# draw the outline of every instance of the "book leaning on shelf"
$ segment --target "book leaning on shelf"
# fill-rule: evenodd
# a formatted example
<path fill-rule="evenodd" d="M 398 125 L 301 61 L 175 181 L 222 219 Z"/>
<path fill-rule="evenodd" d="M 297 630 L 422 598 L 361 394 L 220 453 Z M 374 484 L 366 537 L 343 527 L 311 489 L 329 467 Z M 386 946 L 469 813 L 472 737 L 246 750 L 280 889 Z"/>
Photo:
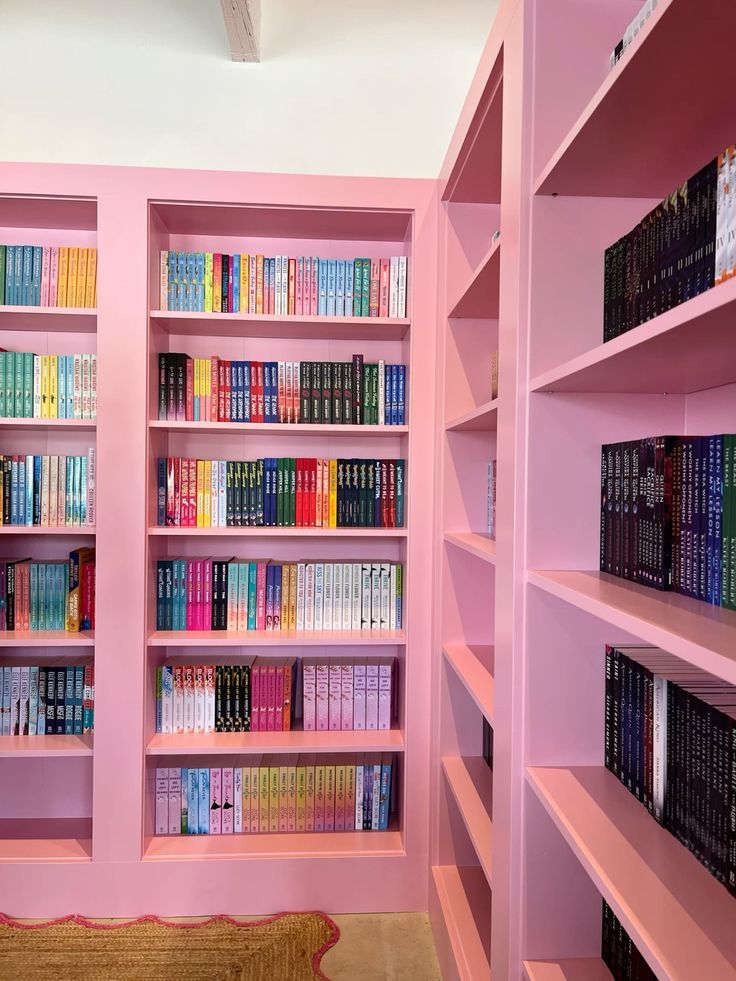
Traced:
<path fill-rule="evenodd" d="M 96 419 L 97 402 L 97 354 L 41 355 L 28 352 L 14 352 L 1 349 L 0 354 L 0 418 Z"/>
<path fill-rule="evenodd" d="M 90 447 L 86 456 L 24 455 L 0 455 L 0 526 L 55 527 L 94 527 L 96 518 L 96 451 Z"/>
<path fill-rule="evenodd" d="M 160 309 L 174 311 L 311 316 L 405 318 L 406 312 L 408 257 L 338 259 L 309 256 L 293 257 L 219 253 L 160 251 Z"/>
<path fill-rule="evenodd" d="M 65 631 L 74 632 L 93 630 L 95 623 L 95 550 L 91 548 L 79 548 L 71 551 L 67 560 L 0 559 L 0 631 Z"/>
<path fill-rule="evenodd" d="M 293 458 L 265 458 L 249 461 L 206 460 L 168 457 L 157 460 L 157 523 L 159 527 L 174 526 L 207 528 L 248 526 L 341 528 L 352 527 L 400 528 L 404 526 L 405 508 L 405 460 Z"/>
<path fill-rule="evenodd" d="M 157 768 L 155 774 L 155 835 L 199 834 L 284 833 L 347 831 L 386 831 L 396 809 L 393 753 L 339 755 L 255 755 L 248 767 Z"/>
<path fill-rule="evenodd" d="M 65 665 L 52 660 L 41 666 L 0 666 L 0 735 L 7 736 L 80 735 L 94 732 L 94 669 L 92 663 L 81 665 Z"/>
<path fill-rule="evenodd" d="M 602 918 L 602 934 L 601 953 L 602 959 L 616 981 L 656 981 L 656 976 L 609 905 L 603 899 Z"/>
<path fill-rule="evenodd" d="M 241 561 L 236 559 L 176 558 L 157 561 L 157 631 L 204 630 L 242 632 L 254 630 L 327 631 L 367 631 L 400 630 L 403 626 L 403 565 L 388 561 L 347 561 L 341 562 L 305 561 L 281 563 L 267 560 Z"/>
<path fill-rule="evenodd" d="M 350 362 L 311 361 L 273 361 L 229 360 L 215 356 L 210 358 L 192 358 L 184 353 L 160 353 L 158 360 L 158 420 L 257 423 L 355 425 L 405 425 L 406 369 L 404 364 L 366 363 L 362 355 L 354 355 Z"/>
<path fill-rule="evenodd" d="M 14 245 L 0 245 L 0 304 L 15 306 L 94 308 L 96 304 L 97 266 L 97 249 L 93 247 Z"/>

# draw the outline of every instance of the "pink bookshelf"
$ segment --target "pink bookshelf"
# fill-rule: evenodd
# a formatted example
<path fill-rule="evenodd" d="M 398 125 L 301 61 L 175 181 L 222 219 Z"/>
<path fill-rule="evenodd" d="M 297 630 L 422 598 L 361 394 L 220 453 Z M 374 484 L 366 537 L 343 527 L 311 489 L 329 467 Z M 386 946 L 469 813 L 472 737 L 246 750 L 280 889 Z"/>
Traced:
<path fill-rule="evenodd" d="M 379 731 L 332 731 L 306 732 L 300 729 L 290 731 L 281 732 L 155 734 L 149 740 L 145 752 L 150 756 L 179 756 L 187 754 L 202 755 L 242 755 L 246 753 L 273 753 L 364 752 L 404 752 L 404 734 L 398 729 Z"/>

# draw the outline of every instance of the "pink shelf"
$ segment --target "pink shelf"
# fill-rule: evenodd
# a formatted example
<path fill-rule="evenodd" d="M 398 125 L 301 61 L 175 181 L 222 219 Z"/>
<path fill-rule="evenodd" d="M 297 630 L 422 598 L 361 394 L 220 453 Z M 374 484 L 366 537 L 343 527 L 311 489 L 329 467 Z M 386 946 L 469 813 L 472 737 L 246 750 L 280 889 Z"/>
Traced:
<path fill-rule="evenodd" d="M 497 427 L 498 398 L 487 402 L 468 412 L 449 421 L 445 427 L 448 432 L 465 431 L 495 431 Z"/>
<path fill-rule="evenodd" d="M 402 730 L 394 729 L 387 731 L 332 731 L 306 732 L 299 730 L 283 732 L 216 733 L 156 734 L 151 737 L 146 748 L 147 755 L 154 756 L 179 755 L 240 755 L 250 753 L 378 752 L 401 752 L 405 748 Z"/>
<path fill-rule="evenodd" d="M 492 820 L 491 816 L 493 783 L 492 772 L 482 757 L 442 757 L 442 764 L 447 781 L 454 797 L 481 866 L 490 886 L 492 882 Z"/>
<path fill-rule="evenodd" d="M 97 309 L 83 308 L 68 308 L 0 305 L 0 329 L 13 330 L 69 332 L 93 332 L 96 328 Z"/>
<path fill-rule="evenodd" d="M 531 767 L 528 771 L 528 781 L 577 858 L 620 920 L 654 971 L 661 977 L 684 978 L 726 978 L 736 974 L 736 934 L 733 929 L 736 906 L 729 894 L 671 834 L 659 826 L 639 802 L 603 766 L 564 768 Z"/>
<path fill-rule="evenodd" d="M 491 922 L 487 883 L 482 869 L 459 869 L 455 866 L 433 866 L 431 872 L 439 906 L 459 977 L 476 981 L 490 981 L 490 964 L 488 952 L 490 945 Z M 483 919 L 487 919 L 486 933 L 481 937 L 473 910 L 482 911 Z"/>
<path fill-rule="evenodd" d="M 91 431 L 96 429 L 96 420 L 80 419 L 34 418 L 21 418 L 11 417 L 9 418 L 0 418 L 0 428 L 40 430 L 66 430 Z"/>
<path fill-rule="evenodd" d="M 612 975 L 601 958 L 574 958 L 554 961 L 550 960 L 525 961 L 523 965 L 526 981 L 611 981 Z"/>
<path fill-rule="evenodd" d="M 34 757 L 39 758 L 93 756 L 93 737 L 90 733 L 82 736 L 76 735 L 9 736 L 0 736 L 0 758 Z"/>
<path fill-rule="evenodd" d="M 401 832 L 389 830 L 385 832 L 332 832 L 288 834 L 188 835 L 151 837 L 146 841 L 143 857 L 144 861 L 211 860 L 224 860 L 281 858 L 306 859 L 333 859 L 357 857 L 403 857 L 405 853 Z"/>
<path fill-rule="evenodd" d="M 164 312 L 155 310 L 150 312 L 150 317 L 174 335 L 206 335 L 217 336 L 339 339 L 352 340 L 401 340 L 409 333 L 411 323 L 410 319 L 371 318 L 277 315 L 214 314 L 183 312 L 176 311 Z"/>
<path fill-rule="evenodd" d="M 499 314 L 500 257 L 501 241 L 500 236 L 495 241 L 474 271 L 469 280 L 455 300 L 448 314 L 448 318 L 480 318 L 497 319 Z"/>
<path fill-rule="evenodd" d="M 20 646 L 29 647 L 93 647 L 95 643 L 95 636 L 94 631 L 85 631 L 77 633 L 62 631 L 0 631 L 0 647 L 16 647 Z"/>
<path fill-rule="evenodd" d="M 35 536 L 60 535 L 75 537 L 91 537 L 95 536 L 95 528 L 88 526 L 58 526 L 16 525 L 0 525 L 0 536 L 31 535 Z"/>
<path fill-rule="evenodd" d="M 255 423 L 208 422 L 152 420 L 148 423 L 151 429 L 172 432 L 185 432 L 215 434 L 223 434 L 230 433 L 242 435 L 283 435 L 341 437 L 389 437 L 406 435 L 410 428 L 406 425 L 389 426 L 369 425 L 347 425 Z"/>
<path fill-rule="evenodd" d="M 154 527 L 149 527 L 149 535 L 153 537 L 189 537 L 262 538 L 277 539 L 281 538 L 334 539 L 356 538 L 387 539 L 406 538 L 408 534 L 407 528 L 379 528 L 371 527 L 349 528 L 277 527 L 263 526 L 219 527 L 194 528 L 190 527 Z"/>
<path fill-rule="evenodd" d="M 231 633 L 224 631 L 198 631 L 194 632 L 180 631 L 157 631 L 150 634 L 148 640 L 149 646 L 160 647 L 212 647 L 271 646 L 275 647 L 306 646 L 405 646 L 406 636 L 404 630 L 372 631 L 260 631 L 256 630 L 239 633 Z"/>
<path fill-rule="evenodd" d="M 445 542 L 461 549 L 491 564 L 495 564 L 496 556 L 496 542 L 485 534 L 469 532 L 444 532 L 444 538 Z"/>
<path fill-rule="evenodd" d="M 493 665 L 494 650 L 492 645 L 468 645 L 458 643 L 444 645 L 443 652 L 445 659 L 455 672 L 479 709 L 487 720 L 493 725 L 494 681 L 492 672 L 486 665 Z"/>
<path fill-rule="evenodd" d="M 531 390 L 543 392 L 564 392 L 689 393 L 724 385 L 736 381 L 736 371 L 732 356 L 734 325 L 736 314 L 736 280 L 732 279 L 674 308 L 625 334 L 532 379 Z"/>
<path fill-rule="evenodd" d="M 528 571 L 528 580 L 531 584 L 655 646 L 661 647 L 679 657 L 732 683 L 736 683 L 736 613 L 670 592 L 662 592 L 599 572 L 575 571 Z"/>
<path fill-rule="evenodd" d="M 40 819 L 25 818 L 13 819 L 0 819 L 0 864 L 11 863 L 61 863 L 90 862 L 92 855 L 92 822 L 88 819 L 62 818 Z"/>
<path fill-rule="evenodd" d="M 706 17 L 700 0 L 659 0 L 656 10 L 617 66 L 605 78 L 541 173 L 534 188 L 537 193 L 555 193 L 581 196 L 664 197 L 733 141 L 733 135 L 717 104 L 708 93 L 728 85 L 728 61 L 731 50 L 730 39 L 736 30 L 736 9 L 730 4 L 721 4 Z M 663 72 L 663 65 L 687 65 L 687 71 Z M 601 51 L 601 67 L 606 63 L 610 51 Z M 682 125 L 686 125 L 687 139 L 682 139 Z M 622 119 L 628 120 L 625 128 L 619 124 Z M 618 38 L 611 38 L 611 49 Z"/>

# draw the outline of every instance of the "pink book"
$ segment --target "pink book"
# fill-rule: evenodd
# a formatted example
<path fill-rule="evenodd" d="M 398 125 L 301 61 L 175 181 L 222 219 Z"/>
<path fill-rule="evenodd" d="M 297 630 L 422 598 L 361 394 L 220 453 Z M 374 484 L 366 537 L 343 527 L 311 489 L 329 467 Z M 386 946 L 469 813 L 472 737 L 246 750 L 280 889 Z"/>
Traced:
<path fill-rule="evenodd" d="M 276 693 L 276 666 L 271 662 L 267 668 L 267 713 L 266 711 L 267 721 L 266 730 L 271 732 L 275 730 L 275 715 Z"/>
<path fill-rule="evenodd" d="M 209 834 L 222 834 L 222 770 L 219 768 L 210 768 L 210 807 L 209 830 Z"/>
<path fill-rule="evenodd" d="M 304 257 L 303 276 L 303 314 L 308 315 L 311 308 L 311 257 Z"/>
<path fill-rule="evenodd" d="M 50 275 L 50 247 L 43 247 L 42 252 L 41 286 L 40 297 L 41 306 L 48 307 L 49 303 Z"/>
<path fill-rule="evenodd" d="M 328 723 L 329 709 L 329 666 L 325 663 L 317 663 L 316 668 L 316 727 L 317 731 L 326 731 L 329 727 Z"/>
<path fill-rule="evenodd" d="M 222 768 L 222 834 L 232 834 L 234 830 L 234 772 L 232 767 Z"/>
<path fill-rule="evenodd" d="M 352 659 L 346 659 L 341 666 L 341 730 L 354 730 L 354 667 Z"/>
<path fill-rule="evenodd" d="M 258 561 L 257 566 L 256 595 L 256 629 L 261 630 L 265 630 L 266 605 L 266 562 Z"/>
<path fill-rule="evenodd" d="M 227 286 L 228 306 L 228 312 L 233 312 L 233 256 L 230 254 L 228 265 L 228 282 Z"/>
<path fill-rule="evenodd" d="M 284 731 L 284 675 L 285 667 L 282 665 L 275 665 L 275 687 L 274 710 L 274 731 Z"/>
<path fill-rule="evenodd" d="M 202 605 L 202 624 L 201 629 L 206 630 L 210 629 L 212 621 L 212 561 L 210 558 L 203 560 L 203 582 Z"/>
<path fill-rule="evenodd" d="M 311 276 L 311 286 L 310 309 L 311 316 L 316 316 L 318 313 L 318 284 L 317 280 L 318 274 L 318 265 L 319 261 L 318 257 L 313 257 L 311 265 L 312 269 Z"/>
<path fill-rule="evenodd" d="M 203 592 L 203 563 L 201 559 L 195 559 L 193 563 L 194 569 L 194 630 L 202 630 L 203 616 L 202 602 Z"/>
<path fill-rule="evenodd" d="M 378 726 L 378 730 L 389 730 L 391 726 L 394 685 L 395 658 L 381 658 L 379 665 Z"/>
<path fill-rule="evenodd" d="M 353 713 L 353 726 L 355 730 L 365 730 L 366 726 L 366 663 L 354 663 L 354 671 L 353 690 L 354 694 Z"/>
<path fill-rule="evenodd" d="M 328 708 L 329 730 L 339 730 L 341 726 L 342 684 L 342 665 L 339 663 L 331 662 L 329 666 L 329 699 Z"/>
<path fill-rule="evenodd" d="M 304 257 L 300 255 L 297 259 L 296 272 L 296 290 L 295 311 L 297 315 L 303 315 L 304 276 Z"/>
<path fill-rule="evenodd" d="M 260 731 L 260 667 L 255 661 L 251 667 L 250 691 L 251 697 L 251 716 L 250 727 L 251 731 Z"/>
<path fill-rule="evenodd" d="M 195 564 L 194 560 L 186 560 L 186 630 L 192 630 L 196 629 L 194 586 L 195 574 L 194 566 Z"/>
<path fill-rule="evenodd" d="M 184 665 L 184 672 L 183 713 L 183 732 L 190 733 L 194 731 L 195 700 L 194 667 L 191 665 Z"/>
<path fill-rule="evenodd" d="M 312 658 L 303 660 L 303 674 L 302 679 L 303 701 L 303 727 L 304 731 L 314 731 L 316 727 L 316 662 Z"/>
<path fill-rule="evenodd" d="M 168 819 L 169 824 L 168 833 L 172 835 L 177 835 L 181 833 L 181 806 L 182 802 L 181 771 L 178 767 L 169 768 L 169 778 L 168 782 L 169 792 Z"/>
<path fill-rule="evenodd" d="M 58 263 L 59 251 L 58 247 L 51 247 L 50 252 L 49 296 L 48 306 L 57 307 L 58 278 Z"/>
<path fill-rule="evenodd" d="M 251 315 L 256 313 L 256 255 L 249 255 L 249 288 L 248 311 Z"/>
<path fill-rule="evenodd" d="M 376 730 L 378 727 L 378 704 L 379 682 L 379 665 L 377 659 L 369 659 L 367 663 L 366 672 L 366 724 L 365 728 L 368 730 Z"/>
<path fill-rule="evenodd" d="M 379 284 L 379 317 L 388 317 L 389 313 L 389 260 L 383 257 L 380 261 Z"/>

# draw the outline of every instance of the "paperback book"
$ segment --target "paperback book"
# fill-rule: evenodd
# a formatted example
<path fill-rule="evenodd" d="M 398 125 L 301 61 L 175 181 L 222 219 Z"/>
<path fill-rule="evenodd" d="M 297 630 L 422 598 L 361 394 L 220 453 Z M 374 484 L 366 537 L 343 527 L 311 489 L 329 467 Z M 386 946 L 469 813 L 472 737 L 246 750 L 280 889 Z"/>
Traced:
<path fill-rule="evenodd" d="M 14 352 L 1 349 L 0 354 L 0 418 L 96 419 L 97 402 L 97 354 L 40 355 L 29 352 Z"/>
<path fill-rule="evenodd" d="M 41 665 L 7 665 L 0 668 L 0 736 L 82 735 L 94 732 L 94 668 L 92 663 L 69 665 L 52 659 Z"/>
<path fill-rule="evenodd" d="M 70 552 L 68 560 L 0 559 L 0 631 L 63 631 L 76 632 L 93 630 L 95 625 L 95 550 L 91 548 L 79 548 Z"/>
<path fill-rule="evenodd" d="M 2 504 L 0 525 L 39 527 L 94 527 L 96 516 L 96 451 L 90 447 L 86 456 L 0 455 L 0 500 Z"/>

